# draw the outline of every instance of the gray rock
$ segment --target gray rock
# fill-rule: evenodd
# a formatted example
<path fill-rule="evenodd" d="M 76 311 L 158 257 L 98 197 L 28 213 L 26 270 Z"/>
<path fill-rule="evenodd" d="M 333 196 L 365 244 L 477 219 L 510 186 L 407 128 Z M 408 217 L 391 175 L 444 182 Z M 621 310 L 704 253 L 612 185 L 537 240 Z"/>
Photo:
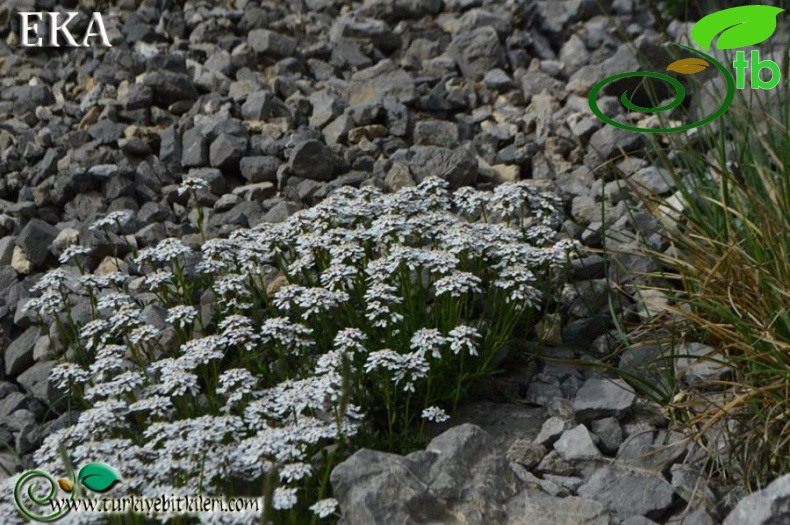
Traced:
<path fill-rule="evenodd" d="M 522 438 L 518 438 L 512 443 L 506 454 L 507 459 L 523 466 L 528 469 L 530 469 L 539 464 L 548 452 L 545 446 L 536 442 L 532 442 Z"/>
<path fill-rule="evenodd" d="M 676 377 L 682 379 L 684 383 L 692 387 L 698 388 L 707 386 L 711 388 L 716 388 L 715 382 L 728 379 L 733 373 L 732 368 L 721 361 L 721 354 L 712 347 L 698 343 L 683 343 L 674 348 L 673 353 L 677 356 L 674 362 Z"/>
<path fill-rule="evenodd" d="M 623 353 L 618 364 L 619 368 L 627 372 L 635 375 L 668 393 L 672 387 L 673 376 L 677 371 L 675 367 L 676 360 L 672 355 L 672 349 L 667 345 L 646 345 L 636 346 Z"/>
<path fill-rule="evenodd" d="M 602 457 L 600 450 L 596 447 L 592 436 L 589 431 L 584 425 L 581 424 L 571 429 L 564 431 L 560 438 L 554 444 L 554 448 L 562 459 L 570 462 L 577 461 L 598 459 Z"/>
<path fill-rule="evenodd" d="M 193 101 L 198 98 L 199 94 L 189 75 L 164 69 L 158 69 L 158 70 L 145 73 L 142 78 L 142 84 L 149 87 L 153 90 L 155 102 L 164 107 L 179 101 Z"/>
<path fill-rule="evenodd" d="M 19 409 L 27 409 L 29 404 L 30 399 L 21 392 L 9 392 L 0 402 L 0 419 L 4 418 Z"/>
<path fill-rule="evenodd" d="M 574 403 L 577 418 L 581 421 L 587 421 L 612 416 L 619 418 L 634 406 L 636 396 L 632 388 L 621 379 L 611 380 L 592 378 L 586 381 L 584 385 L 577 393 Z"/>
<path fill-rule="evenodd" d="M 16 236 L 7 236 L 0 239 L 0 266 L 9 265 L 11 262 L 12 257 L 14 248 L 16 244 Z"/>
<path fill-rule="evenodd" d="M 684 436 L 676 432 L 659 431 L 639 433 L 630 436 L 620 446 L 617 455 L 617 460 L 622 463 L 646 470 L 661 472 L 668 470 L 670 465 L 680 459 L 686 453 L 686 446 L 683 442 Z"/>
<path fill-rule="evenodd" d="M 635 470 L 615 464 L 611 466 L 605 466 L 595 471 L 586 483 L 579 488 L 577 495 L 603 503 L 610 510 L 615 512 L 622 517 L 637 515 L 649 517 L 657 517 L 663 514 L 673 503 L 674 491 L 672 486 L 661 476 L 647 472 Z"/>
<path fill-rule="evenodd" d="M 779 477 L 765 488 L 749 495 L 741 500 L 725 519 L 722 525 L 770 525 L 786 523 L 790 522 L 790 474 Z"/>
<path fill-rule="evenodd" d="M 13 452 L 0 452 L 0 480 L 5 481 L 8 477 L 7 473 L 11 473 L 12 475 L 23 470 L 23 464 L 19 455 Z M 6 440 L 2 440 L 7 443 L 10 443 L 10 439 Z"/>
<path fill-rule="evenodd" d="M 137 214 L 138 219 L 148 224 L 166 221 L 171 215 L 171 210 L 165 205 L 158 202 L 145 202 Z"/>
<path fill-rule="evenodd" d="M 617 419 L 613 417 L 606 417 L 592 422 L 592 430 L 599 439 L 599 448 L 604 452 L 608 454 L 615 454 L 621 445 L 623 438 L 622 429 Z"/>
<path fill-rule="evenodd" d="M 387 97 L 392 96 L 402 103 L 409 103 L 416 99 L 417 93 L 414 81 L 411 75 L 399 67 L 391 60 L 386 59 L 373 66 L 354 73 L 348 83 L 346 99 L 351 106 L 367 102 L 384 101 Z"/>
<path fill-rule="evenodd" d="M 301 208 L 298 204 L 288 201 L 282 201 L 270 209 L 263 218 L 263 222 L 279 223 L 285 221 L 288 217 L 292 215 Z"/>
<path fill-rule="evenodd" d="M 386 54 L 390 54 L 401 47 L 401 38 L 393 32 L 384 21 L 363 17 L 353 14 L 342 16 L 336 20 L 331 29 L 329 34 L 331 42 L 338 43 L 344 39 L 357 40 L 365 42 L 369 42 Z"/>
<path fill-rule="evenodd" d="M 208 184 L 207 191 L 215 195 L 221 195 L 225 193 L 227 186 L 227 182 L 220 170 L 215 168 L 198 168 L 189 170 L 188 177 L 202 179 Z"/>
<path fill-rule="evenodd" d="M 18 376 L 17 380 L 26 392 L 49 404 L 53 404 L 61 399 L 64 393 L 55 388 L 49 380 L 51 369 L 58 363 L 55 361 L 43 361 L 37 363 Z"/>
<path fill-rule="evenodd" d="M 383 106 L 385 111 L 387 127 L 391 135 L 398 137 L 404 137 L 408 133 L 410 118 L 410 114 L 407 108 L 396 97 L 391 96 L 383 98 Z"/>
<path fill-rule="evenodd" d="M 139 137 L 134 136 L 118 140 L 118 146 L 121 151 L 134 155 L 142 156 L 149 155 L 152 151 L 151 147 L 143 140 Z"/>
<path fill-rule="evenodd" d="M 154 246 L 167 237 L 167 231 L 163 224 L 155 223 L 147 226 L 138 231 L 135 235 L 136 238 L 140 247 L 145 247 Z"/>
<path fill-rule="evenodd" d="M 513 79 L 504 71 L 498 68 L 494 68 L 486 72 L 483 79 L 484 84 L 490 89 L 500 92 L 510 91 L 514 86 Z"/>
<path fill-rule="evenodd" d="M 649 519 L 642 516 L 632 516 L 622 521 L 620 525 L 659 525 L 654 521 Z"/>
<path fill-rule="evenodd" d="M 34 218 L 27 223 L 18 236 L 15 241 L 16 245 L 23 249 L 28 259 L 36 266 L 41 266 L 48 259 L 50 246 L 59 233 L 58 229 L 51 225 L 39 219 Z"/>
<path fill-rule="evenodd" d="M 211 144 L 209 150 L 209 157 L 210 165 L 225 171 L 238 169 L 240 159 L 246 154 L 248 146 L 248 142 L 247 138 L 225 133 L 221 133 Z"/>
<path fill-rule="evenodd" d="M 256 29 L 249 33 L 247 39 L 249 46 L 257 53 L 266 55 L 276 59 L 294 56 L 298 44 L 297 40 L 287 35 L 264 29 Z"/>
<path fill-rule="evenodd" d="M 553 450 L 546 455 L 537 467 L 535 467 L 535 472 L 542 475 L 551 474 L 562 476 L 571 476 L 576 472 L 572 464 L 565 460 L 554 450 Z"/>
<path fill-rule="evenodd" d="M 4 356 L 6 376 L 16 376 L 26 370 L 34 364 L 33 353 L 34 347 L 40 335 L 41 329 L 35 326 L 29 328 L 14 340 L 11 343 L 6 350 Z"/>
<path fill-rule="evenodd" d="M 435 146 L 414 146 L 406 150 L 400 150 L 391 156 L 392 163 L 400 162 L 406 165 L 417 183 L 430 176 L 437 176 L 447 181 L 452 189 L 474 184 L 477 178 L 478 166 L 476 158 L 465 148 L 448 149 Z"/>
<path fill-rule="evenodd" d="M 405 457 L 363 449 L 357 452 L 333 470 L 330 477 L 335 496 L 339 501 L 345 523 L 351 525 L 377 523 L 425 523 L 430 522 L 453 523 L 496 523 L 505 520 L 504 504 L 517 493 L 516 479 L 505 458 L 496 453 L 488 435 L 477 426 L 465 424 L 453 428 L 431 441 L 425 451 L 413 453 Z"/>
<path fill-rule="evenodd" d="M 684 516 L 679 525 L 716 525 L 717 522 L 710 516 L 706 510 L 700 508 Z"/>
<path fill-rule="evenodd" d="M 414 131 L 414 143 L 417 145 L 428 145 L 452 148 L 458 145 L 459 133 L 457 125 L 452 122 L 441 120 L 428 120 L 415 122 Z"/>
<path fill-rule="evenodd" d="M 272 115 L 277 104 L 275 95 L 268 91 L 264 90 L 260 90 L 253 93 L 248 96 L 241 109 L 242 118 L 247 121 L 260 121 L 268 119 Z"/>
<path fill-rule="evenodd" d="M 580 318 L 589 317 L 600 311 L 608 305 L 609 293 L 609 283 L 604 279 L 596 279 L 566 284 L 561 295 L 563 304 L 568 305 L 570 314 Z"/>
<path fill-rule="evenodd" d="M 504 523 L 508 525 L 608 525 L 612 523 L 603 504 L 590 500 L 573 496 L 558 498 L 539 491 L 528 490 L 520 493 L 509 501 L 507 505 L 507 519 Z"/>
<path fill-rule="evenodd" d="M 639 170 L 629 178 L 629 182 L 633 183 L 638 191 L 643 192 L 651 192 L 660 195 L 664 195 L 674 190 L 675 186 L 672 176 L 667 170 L 653 166 L 649 166 Z"/>
<path fill-rule="evenodd" d="M 552 381 L 534 380 L 530 382 L 524 399 L 529 403 L 541 406 L 546 406 L 553 402 L 554 400 L 563 396 L 560 386 L 559 381 L 554 380 Z"/>
<path fill-rule="evenodd" d="M 104 119 L 89 127 L 88 130 L 89 135 L 100 144 L 109 144 L 117 141 L 121 136 L 126 126 L 120 123 L 114 122 L 109 119 Z"/>
<path fill-rule="evenodd" d="M 677 494 L 689 503 L 690 508 L 707 508 L 714 509 L 718 499 L 710 487 L 707 476 L 703 474 L 698 466 L 680 463 L 672 465 L 670 469 L 671 482 Z M 699 518 L 704 521 L 704 517 Z"/>
<path fill-rule="evenodd" d="M 209 159 L 208 143 L 201 129 L 197 127 L 192 127 L 183 134 L 182 145 L 181 165 L 186 168 L 207 166 Z"/>
<path fill-rule="evenodd" d="M 276 157 L 272 156 L 254 156 L 242 158 L 239 165 L 241 174 L 247 181 L 252 183 L 265 182 L 277 183 L 277 171 L 281 164 L 280 160 Z"/>
<path fill-rule="evenodd" d="M 311 127 L 320 129 L 343 113 L 345 106 L 344 101 L 325 88 L 324 90 L 315 91 L 309 98 L 312 108 L 312 112 L 309 121 Z M 356 123 L 362 124 L 360 121 Z"/>
<path fill-rule="evenodd" d="M 573 427 L 573 421 L 554 416 L 552 416 L 544 422 L 539 433 L 534 440 L 537 443 L 544 445 L 551 445 L 567 430 Z"/>
<path fill-rule="evenodd" d="M 505 56 L 495 29 L 489 26 L 483 26 L 468 32 L 456 34 L 448 47 L 447 53 L 458 65 L 463 75 L 470 80 L 481 80 L 488 71 L 506 66 Z"/>
<path fill-rule="evenodd" d="M 404 523 L 429 520 L 442 522 L 447 519 L 443 503 L 434 495 L 427 490 L 427 484 L 416 476 L 411 465 L 405 458 L 395 455 L 362 449 L 333 469 L 330 478 L 335 496 L 339 501 L 344 521 L 350 525 L 376 523 Z"/>
<path fill-rule="evenodd" d="M 336 159 L 331 150 L 324 144 L 317 140 L 308 140 L 301 143 L 292 150 L 289 161 L 289 167 L 292 173 L 296 176 L 309 179 L 321 181 L 327 181 L 333 178 Z"/>
<path fill-rule="evenodd" d="M 589 168 L 594 168 L 597 163 L 615 158 L 621 154 L 621 150 L 627 152 L 633 151 L 642 145 L 644 139 L 642 134 L 629 131 L 607 124 L 592 134 L 588 147 L 588 155 L 585 159 L 585 163 Z"/>

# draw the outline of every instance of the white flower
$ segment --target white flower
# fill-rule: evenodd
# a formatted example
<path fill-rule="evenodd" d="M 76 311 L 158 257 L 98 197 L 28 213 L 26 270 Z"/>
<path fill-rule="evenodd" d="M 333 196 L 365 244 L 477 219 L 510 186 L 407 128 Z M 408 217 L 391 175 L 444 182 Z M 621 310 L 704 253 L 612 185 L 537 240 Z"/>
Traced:
<path fill-rule="evenodd" d="M 273 343 L 278 344 L 286 349 L 295 353 L 300 354 L 313 346 L 312 331 L 309 327 L 299 323 L 292 323 L 288 318 L 282 317 L 266 319 L 261 329 L 261 338 L 264 343 Z"/>
<path fill-rule="evenodd" d="M 166 418 L 174 407 L 172 401 L 169 397 L 157 395 L 151 395 L 151 396 L 137 401 L 129 406 L 129 410 L 132 412 L 147 412 L 156 417 Z"/>
<path fill-rule="evenodd" d="M 217 300 L 219 304 L 227 309 L 246 310 L 252 306 L 250 300 L 252 296 L 247 287 L 247 276 L 235 274 L 230 274 L 217 279 L 214 284 L 214 290 L 217 295 Z"/>
<path fill-rule="evenodd" d="M 165 285 L 171 283 L 173 280 L 174 276 L 172 272 L 168 270 L 158 270 L 145 276 L 143 282 L 148 289 L 154 291 L 159 289 Z"/>
<path fill-rule="evenodd" d="M 152 367 L 159 372 L 159 380 L 155 387 L 156 392 L 163 395 L 168 395 L 172 397 L 177 397 L 188 394 L 193 395 L 197 394 L 198 390 L 198 379 L 195 374 L 187 370 L 183 361 L 170 358 L 166 358 L 153 363 Z"/>
<path fill-rule="evenodd" d="M 138 266 L 148 262 L 159 263 L 168 263 L 176 260 L 180 257 L 184 257 L 193 253 L 191 249 L 187 246 L 178 238 L 166 238 L 161 241 L 154 247 L 147 248 L 139 252 L 135 261 Z"/>
<path fill-rule="evenodd" d="M 182 367 L 189 370 L 193 370 L 202 365 L 208 364 L 213 360 L 220 361 L 225 355 L 220 351 L 221 345 L 221 337 L 214 335 L 210 335 L 201 338 L 188 341 L 181 346 L 182 355 L 178 360 Z"/>
<path fill-rule="evenodd" d="M 250 351 L 260 342 L 260 336 L 256 332 L 252 322 L 249 318 L 239 315 L 231 315 L 220 321 L 218 329 L 221 334 L 220 339 L 222 345 L 226 347 L 231 346 L 238 346 Z"/>
<path fill-rule="evenodd" d="M 50 372 L 50 379 L 57 388 L 64 389 L 71 384 L 77 385 L 86 383 L 91 377 L 89 373 L 79 365 L 73 363 L 66 362 L 55 365 Z"/>
<path fill-rule="evenodd" d="M 429 421 L 433 421 L 438 423 L 446 421 L 450 419 L 450 416 L 446 414 L 444 410 L 436 406 L 432 406 L 427 408 L 422 411 L 421 417 Z"/>
<path fill-rule="evenodd" d="M 290 483 L 301 480 L 306 477 L 312 475 L 312 467 L 306 463 L 299 462 L 297 463 L 293 463 L 287 464 L 280 469 L 280 478 L 283 482 Z"/>
<path fill-rule="evenodd" d="M 335 349 L 344 351 L 345 352 L 365 352 L 366 350 L 363 344 L 366 340 L 366 336 L 361 330 L 354 328 L 345 328 L 340 330 L 335 337 L 334 344 Z"/>
<path fill-rule="evenodd" d="M 504 300 L 508 303 L 516 302 L 523 303 L 526 307 L 533 308 L 538 304 L 541 298 L 541 292 L 533 287 L 534 279 L 534 274 L 524 265 L 517 265 L 507 267 L 501 270 L 497 279 L 493 282 L 493 286 L 502 289 L 506 295 Z"/>
<path fill-rule="evenodd" d="M 350 288 L 353 282 L 353 279 L 359 275 L 359 271 L 355 268 L 351 266 L 343 264 L 336 264 L 326 269 L 320 276 L 321 284 L 330 290 L 336 291 Z"/>
<path fill-rule="evenodd" d="M 297 502 L 297 488 L 277 487 L 274 492 L 273 499 L 273 507 L 278 510 L 287 510 L 292 508 Z"/>
<path fill-rule="evenodd" d="M 468 351 L 469 355 L 474 356 L 478 355 L 476 344 L 476 340 L 481 337 L 480 333 L 474 328 L 466 325 L 458 325 L 449 332 L 448 337 L 450 341 L 450 347 L 453 354 L 458 355 L 465 347 Z"/>
<path fill-rule="evenodd" d="M 206 189 L 209 187 L 208 181 L 199 177 L 186 175 L 183 179 L 178 189 L 178 194 L 182 195 L 187 192 Z"/>
<path fill-rule="evenodd" d="M 485 209 L 490 199 L 490 193 L 478 191 L 472 187 L 466 186 L 457 189 L 453 195 L 453 200 L 455 205 L 461 212 L 471 216 L 476 215 Z"/>
<path fill-rule="evenodd" d="M 180 305 L 169 308 L 165 321 L 179 328 L 183 329 L 191 326 L 197 317 L 198 311 L 193 306 L 187 305 Z"/>
<path fill-rule="evenodd" d="M 25 312 L 29 312 L 34 313 L 40 316 L 52 316 L 60 312 L 63 307 L 63 298 L 58 290 L 46 290 L 40 297 L 30 299 L 25 303 L 23 308 Z"/>
<path fill-rule="evenodd" d="M 216 392 L 218 395 L 227 396 L 227 404 L 222 408 L 223 412 L 228 412 L 242 400 L 245 395 L 250 395 L 253 391 L 257 383 L 257 379 L 253 376 L 249 370 L 241 368 L 227 370 L 220 375 L 219 382 Z"/>
<path fill-rule="evenodd" d="M 300 309 L 305 319 L 308 319 L 319 313 L 327 312 L 332 309 L 349 300 L 348 294 L 341 291 L 332 291 L 317 287 L 305 287 L 298 285 L 287 285 L 278 291 L 275 296 L 274 301 L 275 306 L 285 311 L 291 311 L 294 306 Z"/>
<path fill-rule="evenodd" d="M 65 248 L 59 257 L 59 261 L 61 264 L 65 264 L 74 259 L 80 256 L 89 255 L 92 251 L 91 247 L 76 245 L 78 244 L 72 244 Z"/>
<path fill-rule="evenodd" d="M 339 505 L 339 503 L 336 499 L 332 498 L 328 498 L 326 499 L 320 500 L 308 508 L 321 519 L 328 517 L 334 513 Z"/>
<path fill-rule="evenodd" d="M 457 298 L 468 293 L 481 293 L 482 280 L 473 274 L 468 272 L 456 272 L 449 276 L 440 278 L 434 283 L 437 297 L 448 293 L 452 298 Z"/>
<path fill-rule="evenodd" d="M 423 355 L 430 352 L 433 357 L 437 359 L 441 359 L 440 347 L 446 344 L 446 340 L 437 329 L 429 329 L 425 328 L 419 330 L 413 334 L 410 343 L 412 349 Z"/>
<path fill-rule="evenodd" d="M 149 344 L 155 342 L 160 335 L 160 331 L 155 327 L 151 325 L 145 324 L 135 328 L 130 331 L 128 336 L 130 344 L 134 345 Z"/>
<path fill-rule="evenodd" d="M 396 295 L 397 291 L 396 287 L 381 283 L 376 283 L 369 287 L 365 294 L 366 318 L 373 323 L 374 326 L 381 328 L 388 328 L 392 327 L 403 320 L 403 315 L 392 310 L 392 306 L 398 305 L 403 302 L 402 298 Z"/>
<path fill-rule="evenodd" d="M 97 220 L 89 227 L 94 230 L 116 230 L 120 224 L 129 220 L 133 217 L 132 213 L 127 210 L 121 210 L 119 211 L 114 211 L 109 213 L 103 218 Z"/>

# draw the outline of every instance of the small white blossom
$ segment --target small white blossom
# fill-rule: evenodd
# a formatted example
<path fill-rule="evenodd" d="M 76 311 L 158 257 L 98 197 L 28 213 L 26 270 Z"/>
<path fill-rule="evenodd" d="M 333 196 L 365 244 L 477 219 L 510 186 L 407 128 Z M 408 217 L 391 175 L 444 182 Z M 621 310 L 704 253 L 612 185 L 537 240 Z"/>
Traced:
<path fill-rule="evenodd" d="M 59 261 L 62 265 L 81 256 L 89 255 L 92 251 L 91 247 L 76 245 L 78 244 L 72 244 L 65 248 L 59 257 Z"/>
<path fill-rule="evenodd" d="M 296 504 L 298 500 L 297 497 L 297 488 L 277 487 L 274 492 L 273 501 L 273 507 L 278 510 L 287 510 L 293 508 Z"/>
<path fill-rule="evenodd" d="M 199 177 L 192 176 L 186 175 L 183 179 L 178 189 L 178 194 L 181 195 L 188 192 L 207 189 L 209 186 L 208 181 L 204 179 Z"/>
<path fill-rule="evenodd" d="M 192 325 L 197 317 L 198 311 L 193 306 L 187 305 L 180 305 L 169 308 L 165 321 L 174 326 L 184 329 Z"/>
<path fill-rule="evenodd" d="M 453 354 L 457 355 L 465 348 L 471 356 L 477 356 L 478 354 L 476 340 L 481 337 L 480 333 L 474 328 L 466 325 L 459 325 L 451 330 L 448 335 L 448 339 L 450 340 L 450 347 Z"/>
<path fill-rule="evenodd" d="M 438 423 L 446 421 L 450 419 L 450 416 L 446 414 L 444 410 L 436 406 L 432 406 L 427 408 L 422 411 L 421 417 L 426 420 L 436 422 Z"/>
<path fill-rule="evenodd" d="M 331 516 L 336 510 L 339 505 L 339 503 L 336 499 L 332 498 L 328 498 L 319 501 L 309 507 L 311 511 L 321 519 Z"/>

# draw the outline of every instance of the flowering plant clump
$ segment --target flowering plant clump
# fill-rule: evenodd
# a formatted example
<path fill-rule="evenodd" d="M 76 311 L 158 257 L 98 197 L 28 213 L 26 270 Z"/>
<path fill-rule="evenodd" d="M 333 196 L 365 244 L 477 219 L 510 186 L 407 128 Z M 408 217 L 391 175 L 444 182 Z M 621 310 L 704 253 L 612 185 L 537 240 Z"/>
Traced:
<path fill-rule="evenodd" d="M 268 518 L 277 522 L 316 522 L 337 516 L 328 481 L 331 469 L 362 443 L 398 452 L 419 441 L 425 423 L 449 420 L 473 380 L 496 372 L 498 355 L 518 326 L 526 334 L 538 309 L 561 278 L 575 243 L 558 238 L 560 201 L 523 183 L 501 185 L 493 193 L 464 188 L 451 194 L 442 180 L 430 177 L 418 186 L 387 195 L 372 187 L 340 189 L 318 205 L 279 223 L 234 231 L 228 238 L 206 240 L 198 253 L 173 238 L 131 256 L 137 277 L 103 277 L 57 270 L 45 278 L 40 297 L 30 301 L 45 318 L 56 317 L 76 334 L 65 354 L 71 356 L 53 369 L 51 380 L 68 394 L 69 406 L 81 410 L 77 423 L 49 435 L 35 455 L 38 469 L 61 471 L 60 447 L 65 447 L 72 463 L 105 462 L 116 468 L 125 479 L 114 491 L 144 495 L 167 493 L 262 496 Z M 93 319 L 83 325 L 55 311 L 78 300 L 81 294 L 88 300 Z M 153 318 L 146 309 L 153 297 L 162 314 Z"/>

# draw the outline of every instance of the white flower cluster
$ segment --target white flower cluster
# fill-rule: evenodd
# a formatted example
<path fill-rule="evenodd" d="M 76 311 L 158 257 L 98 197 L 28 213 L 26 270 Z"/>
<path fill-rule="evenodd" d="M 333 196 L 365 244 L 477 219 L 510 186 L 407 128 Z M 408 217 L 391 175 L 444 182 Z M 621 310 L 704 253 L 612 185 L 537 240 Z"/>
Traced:
<path fill-rule="evenodd" d="M 299 488 L 319 472 L 312 460 L 333 441 L 352 438 L 362 430 L 368 400 L 408 396 L 416 406 L 434 370 L 457 370 L 458 362 L 474 367 L 492 354 L 489 320 L 502 308 L 520 311 L 537 307 L 543 298 L 538 288 L 548 273 L 559 272 L 576 246 L 556 234 L 560 219 L 558 201 L 524 184 L 505 184 L 488 193 L 466 188 L 450 193 L 444 180 L 433 178 L 389 196 L 372 187 L 340 189 L 320 204 L 280 222 L 235 231 L 228 239 L 210 239 L 196 252 L 175 238 L 138 252 L 135 263 L 144 272 L 142 283 L 163 301 L 165 328 L 143 315 L 143 304 L 121 288 L 124 276 L 77 276 L 56 270 L 41 280 L 28 307 L 48 316 L 57 313 L 68 293 L 92 294 L 97 318 L 78 328 L 81 347 L 92 357 L 89 364 L 64 363 L 53 368 L 52 382 L 89 403 L 75 424 L 50 434 L 34 457 L 38 467 L 60 472 L 58 446 L 63 443 L 75 463 L 105 461 L 123 473 L 123 491 L 147 494 L 190 492 L 218 493 L 229 478 L 256 481 L 276 467 L 281 483 L 274 493 L 275 510 L 292 510 L 306 493 Z M 215 319 L 201 319 L 203 304 L 190 304 L 209 284 L 219 307 Z M 450 418 L 435 400 L 413 408 L 427 421 L 441 422 Z M 309 502 L 309 509 L 322 519 L 337 511 L 336 499 Z M 93 224 L 96 229 L 114 228 L 128 218 L 115 212 Z M 288 282 L 270 296 L 264 282 L 277 270 Z M 185 178 L 180 193 L 205 189 L 205 180 Z M 76 246 L 61 256 L 67 261 L 88 253 Z M 192 278 L 201 283 L 200 289 L 182 284 Z M 475 310 L 483 303 L 484 316 Z"/>

